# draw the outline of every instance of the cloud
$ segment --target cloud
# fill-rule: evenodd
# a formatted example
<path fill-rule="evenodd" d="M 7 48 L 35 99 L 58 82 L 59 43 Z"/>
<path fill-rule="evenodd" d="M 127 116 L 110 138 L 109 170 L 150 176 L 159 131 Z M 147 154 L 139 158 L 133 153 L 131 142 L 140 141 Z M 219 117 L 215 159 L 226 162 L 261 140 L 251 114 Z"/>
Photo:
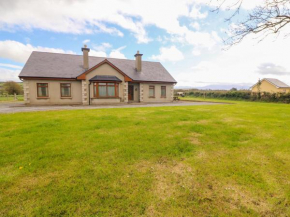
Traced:
<path fill-rule="evenodd" d="M 106 52 L 102 51 L 96 51 L 92 49 L 90 51 L 90 56 L 103 57 L 107 57 L 107 56 Z"/>
<path fill-rule="evenodd" d="M 0 58 L 3 58 L 12 60 L 16 62 L 18 62 L 25 63 L 29 57 L 32 51 L 40 51 L 58 53 L 67 53 L 74 54 L 74 52 L 68 50 L 66 51 L 62 49 L 52 48 L 37 46 L 35 47 L 30 44 L 23 44 L 19 42 L 10 40 L 5 40 L 7 41 L 0 41 Z"/>
<path fill-rule="evenodd" d="M 15 65 L 11 64 L 0 63 L 0 67 L 4 67 L 18 69 L 22 69 L 22 66 Z"/>
<path fill-rule="evenodd" d="M 257 73 L 264 75 L 288 75 L 286 74 L 290 75 L 290 72 L 285 69 L 284 67 L 277 65 L 276 65 L 272 63 L 262 63 L 262 64 L 258 66 L 258 69 Z"/>
<path fill-rule="evenodd" d="M 193 48 L 192 54 L 195 56 L 200 56 L 201 55 L 201 51 L 195 48 L 194 50 Z"/>
<path fill-rule="evenodd" d="M 109 55 L 109 57 L 114 58 L 123 59 L 127 59 L 123 53 L 121 53 L 121 49 L 122 50 L 126 48 L 126 46 L 123 46 L 119 48 L 111 51 Z"/>
<path fill-rule="evenodd" d="M 229 10 L 227 9 L 235 10 L 239 5 L 239 1 L 237 0 L 226 0 L 228 1 L 220 0 L 213 1 L 211 0 L 195 0 L 195 3 L 207 6 L 215 7 L 220 6 L 222 10 Z M 266 0 L 243 0 L 241 6 L 241 8 L 247 10 L 251 10 L 258 6 L 262 5 L 265 1 Z"/>
<path fill-rule="evenodd" d="M 105 43 L 103 43 L 99 45 L 93 45 L 93 49 L 97 51 L 103 51 L 104 52 L 108 49 L 112 47 L 113 46 L 109 43 L 103 42 Z"/>
<path fill-rule="evenodd" d="M 124 35 L 121 31 L 113 27 L 111 28 L 107 27 L 105 24 L 98 22 L 94 22 L 94 26 L 95 24 L 99 29 L 95 31 L 98 32 L 102 32 L 107 33 L 112 35 L 116 35 L 120 37 L 123 37 Z"/>
<path fill-rule="evenodd" d="M 260 78 L 262 79 L 261 75 L 272 74 L 272 77 L 279 79 L 286 83 L 290 83 L 290 65 L 288 51 L 284 47 L 290 47 L 290 42 L 288 39 L 278 38 L 275 36 L 270 36 L 259 43 L 250 37 L 245 38 L 244 42 L 232 47 L 228 50 L 222 50 L 215 48 L 206 54 L 207 51 L 203 50 L 203 58 L 192 63 L 195 59 L 186 63 L 171 71 L 180 86 L 194 86 L 199 87 L 204 86 L 199 82 L 205 82 L 208 84 L 212 84 L 217 82 L 230 83 L 250 83 L 254 84 Z"/>
<path fill-rule="evenodd" d="M 202 32 L 198 32 L 188 31 L 185 36 L 185 38 L 186 42 L 192 45 L 198 46 L 200 47 L 204 47 L 208 49 L 211 49 L 216 45 L 222 41 L 218 35 L 215 31 L 213 31 L 210 33 Z"/>
<path fill-rule="evenodd" d="M 160 54 L 158 55 L 153 55 L 152 54 L 151 59 L 155 60 L 164 61 L 169 61 L 176 62 L 184 59 L 184 56 L 182 52 L 176 48 L 177 47 L 173 45 L 173 46 L 167 48 L 165 47 L 161 47 L 160 50 Z"/>
<path fill-rule="evenodd" d="M 90 55 L 93 56 L 103 57 L 107 57 L 107 50 L 113 46 L 109 43 L 104 42 L 104 43 L 98 45 L 94 45 L 91 47 L 93 47 L 90 52 Z"/>
<path fill-rule="evenodd" d="M 200 28 L 200 26 L 198 22 L 194 22 L 189 25 L 196 30 L 199 30 Z"/>
<path fill-rule="evenodd" d="M 194 19 L 204 19 L 208 16 L 208 12 L 203 13 L 199 11 L 202 9 L 200 8 L 198 8 L 194 6 L 195 7 L 192 7 L 190 14 L 189 12 L 189 17 L 190 17 Z"/>
<path fill-rule="evenodd" d="M 90 39 L 85 39 L 85 41 L 84 39 L 82 43 L 84 44 L 88 44 L 90 41 Z"/>
<path fill-rule="evenodd" d="M 0 80 L 1 82 L 10 81 L 15 81 L 19 82 L 19 80 L 18 76 L 20 72 L 20 70 L 13 70 L 0 67 Z"/>
<path fill-rule="evenodd" d="M 0 6 L 0 12 L 1 16 L 0 25 L 0 29 L 5 31 L 9 30 L 14 31 L 18 29 L 30 30 L 37 29 L 56 32 L 75 34 L 92 34 L 100 32 L 106 33 L 120 37 L 125 35 L 121 32 L 120 28 L 127 30 L 134 35 L 138 43 L 147 43 L 152 40 L 147 34 L 146 27 L 153 25 L 164 30 L 169 34 L 185 35 L 189 31 L 187 27 L 180 24 L 179 17 L 186 17 L 190 19 L 203 19 L 208 16 L 207 12 L 202 13 L 200 7 L 196 4 L 201 4 L 201 2 L 193 2 L 189 0 L 152 0 L 140 1 L 130 0 L 122 1 L 118 0 L 80 1 L 75 0 L 73 1 L 63 0 L 65 1 L 49 0 L 36 1 L 34 0 L 15 0 L 11 1 L 1 1 Z"/>

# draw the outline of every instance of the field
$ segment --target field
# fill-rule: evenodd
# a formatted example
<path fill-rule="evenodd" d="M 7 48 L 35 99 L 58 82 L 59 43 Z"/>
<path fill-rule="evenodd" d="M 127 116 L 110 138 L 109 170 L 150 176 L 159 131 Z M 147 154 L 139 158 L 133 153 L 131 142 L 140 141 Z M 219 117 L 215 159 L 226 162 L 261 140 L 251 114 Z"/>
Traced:
<path fill-rule="evenodd" d="M 2 90 L 4 83 L 5 82 L 0 82 L 0 103 L 7 102 L 15 101 L 14 96 L 15 95 L 3 95 L 1 90 Z M 24 99 L 23 95 L 18 95 L 17 97 L 17 101 L 23 101 Z M 23 83 L 21 82 L 16 82 L 22 87 L 23 87 Z"/>
<path fill-rule="evenodd" d="M 238 102 L 233 104 L 198 106 L 143 108 L 126 108 L 91 110 L 57 111 L 0 115 L 0 216 L 175 216 L 290 216 L 290 210 L 290 106 L 282 104 Z"/>
<path fill-rule="evenodd" d="M 15 101 L 14 97 L 13 95 L 0 95 L 0 103 L 3 102 L 8 102 Z M 23 101 L 24 99 L 23 95 L 17 95 L 17 99 L 16 101 Z"/>

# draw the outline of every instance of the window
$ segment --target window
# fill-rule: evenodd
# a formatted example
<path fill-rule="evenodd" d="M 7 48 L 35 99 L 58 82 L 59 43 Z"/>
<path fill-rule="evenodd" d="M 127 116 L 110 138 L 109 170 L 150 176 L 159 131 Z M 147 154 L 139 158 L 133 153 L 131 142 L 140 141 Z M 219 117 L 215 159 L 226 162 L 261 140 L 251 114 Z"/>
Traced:
<path fill-rule="evenodd" d="M 62 83 L 60 84 L 61 90 L 61 97 L 71 97 L 71 84 L 69 83 Z"/>
<path fill-rule="evenodd" d="M 48 83 L 37 83 L 37 97 L 41 97 L 43 98 L 48 97 Z"/>
<path fill-rule="evenodd" d="M 154 98 L 155 96 L 155 86 L 149 86 L 149 98 Z"/>
<path fill-rule="evenodd" d="M 161 98 L 166 98 L 166 86 L 161 86 Z"/>
<path fill-rule="evenodd" d="M 118 97 L 118 83 L 107 83 L 101 82 L 103 83 L 94 83 L 94 97 L 101 98 L 113 98 Z"/>

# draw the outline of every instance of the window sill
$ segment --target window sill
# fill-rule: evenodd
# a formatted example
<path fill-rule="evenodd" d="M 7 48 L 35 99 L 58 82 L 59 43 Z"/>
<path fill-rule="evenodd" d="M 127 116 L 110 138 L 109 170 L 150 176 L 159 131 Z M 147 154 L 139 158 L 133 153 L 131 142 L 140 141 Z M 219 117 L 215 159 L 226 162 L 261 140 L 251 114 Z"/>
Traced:
<path fill-rule="evenodd" d="M 51 99 L 48 97 L 37 97 L 37 99 Z"/>
<path fill-rule="evenodd" d="M 166 98 L 166 96 L 162 96 L 159 98 Z"/>
<path fill-rule="evenodd" d="M 156 98 L 154 97 L 148 97 L 151 98 Z"/>
<path fill-rule="evenodd" d="M 72 97 L 61 97 L 61 99 L 72 99 Z"/>

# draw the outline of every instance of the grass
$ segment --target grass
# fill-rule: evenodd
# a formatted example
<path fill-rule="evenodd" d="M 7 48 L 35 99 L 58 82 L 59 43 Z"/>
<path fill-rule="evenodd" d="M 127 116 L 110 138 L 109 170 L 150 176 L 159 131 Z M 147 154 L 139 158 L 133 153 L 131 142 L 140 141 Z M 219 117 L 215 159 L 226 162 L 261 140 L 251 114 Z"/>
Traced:
<path fill-rule="evenodd" d="M 290 216 L 290 144 L 289 140 L 290 120 L 290 105 L 240 102 L 234 104 L 198 106 L 146 108 L 126 108 L 91 110 L 55 111 L 28 113 L 5 114 L 0 116 L 0 216 L 186 216 Z"/>
<path fill-rule="evenodd" d="M 180 100 L 187 101 L 194 101 L 201 102 L 199 101 L 206 102 L 224 102 L 228 103 L 245 102 L 250 102 L 252 101 L 248 101 L 240 99 L 232 99 L 222 98 L 224 99 L 218 98 L 211 98 L 197 97 L 187 96 L 185 97 L 179 97 Z"/>
<path fill-rule="evenodd" d="M 7 95 L 3 96 L 5 95 L 0 95 L 0 103 L 3 102 L 9 102 L 13 101 L 17 102 L 18 101 L 24 101 L 24 99 L 23 95 L 19 95 L 17 96 L 17 100 L 15 101 L 14 97 L 15 96 L 11 95 L 5 96 Z"/>

